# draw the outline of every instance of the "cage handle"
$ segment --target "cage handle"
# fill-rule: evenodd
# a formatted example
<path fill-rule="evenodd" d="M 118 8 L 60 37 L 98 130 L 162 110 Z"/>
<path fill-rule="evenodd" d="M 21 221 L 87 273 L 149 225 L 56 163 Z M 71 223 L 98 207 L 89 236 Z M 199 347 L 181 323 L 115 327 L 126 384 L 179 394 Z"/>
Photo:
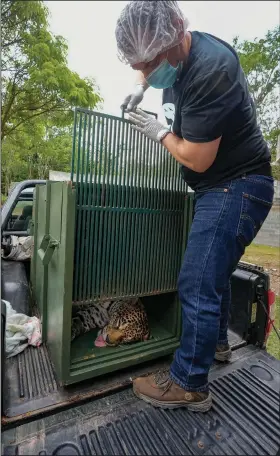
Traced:
<path fill-rule="evenodd" d="M 44 235 L 39 248 L 38 250 L 38 254 L 44 266 L 47 266 L 51 260 L 52 257 L 55 250 L 59 245 L 59 242 L 53 238 L 49 235 Z"/>

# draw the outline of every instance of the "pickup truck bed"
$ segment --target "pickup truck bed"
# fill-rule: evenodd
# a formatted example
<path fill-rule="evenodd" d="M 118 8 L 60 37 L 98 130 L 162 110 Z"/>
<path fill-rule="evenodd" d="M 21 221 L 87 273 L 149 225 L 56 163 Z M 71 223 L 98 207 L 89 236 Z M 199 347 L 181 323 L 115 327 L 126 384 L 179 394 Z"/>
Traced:
<path fill-rule="evenodd" d="M 72 385 L 63 388 L 57 382 L 55 376 L 55 372 L 52 366 L 48 353 L 46 345 L 44 343 L 40 348 L 29 347 L 19 355 L 6 360 L 6 366 L 5 371 L 7 372 L 4 393 L 4 408 L 5 418 L 1 419 L 4 425 L 8 425 L 16 422 L 21 422 L 41 414 L 41 408 L 45 412 L 52 411 L 71 406 L 84 400 L 92 399 L 105 394 L 113 390 L 115 391 L 128 386 L 132 383 L 132 378 L 142 375 L 148 374 L 160 368 L 164 368 L 171 364 L 170 358 L 165 358 L 156 362 L 154 361 L 115 373 L 85 382 Z M 238 336 L 231 332 L 232 349 L 246 344 L 239 342 Z"/>
<path fill-rule="evenodd" d="M 5 372 L 3 407 L 4 416 L 1 423 L 5 426 L 9 426 L 25 422 L 41 415 L 77 405 L 82 401 L 94 399 L 108 393 L 131 385 L 133 378 L 153 372 L 158 369 L 170 365 L 170 358 L 144 364 L 84 382 L 65 387 L 61 387 L 56 379 L 55 371 L 51 362 L 46 345 L 42 344 L 38 349 L 30 346 L 17 356 L 6 359 L 4 368 Z M 30 314 L 30 294 L 27 274 L 24 264 L 19 262 L 2 261 L 2 292 L 3 298 L 10 302 L 13 308 L 21 313 Z M 236 332 L 229 330 L 229 339 L 232 349 L 236 351 L 247 344 Z"/>
<path fill-rule="evenodd" d="M 211 369 L 210 378 L 214 406 L 208 414 L 195 414 L 182 409 L 164 411 L 150 406 L 134 396 L 131 388 L 116 392 L 67 410 L 6 430 L 2 434 L 2 454 L 67 455 L 115 455 L 126 454 L 130 455 L 181 454 L 185 455 L 224 454 L 275 455 L 279 447 L 280 426 L 279 421 L 279 390 L 280 362 L 271 357 L 264 351 L 252 346 L 247 346 L 234 351 L 232 362 L 226 365 L 216 364 Z"/>
<path fill-rule="evenodd" d="M 132 379 L 140 375 L 145 375 L 170 365 L 170 358 L 163 359 L 64 388 L 59 385 L 45 345 L 38 348 L 29 347 L 19 356 L 6 360 L 5 367 L 3 415 L 2 420 L 2 455 L 36 454 L 41 456 L 48 455 L 121 455 L 190 454 L 199 455 L 220 454 L 276 455 L 280 445 L 279 404 L 280 376 L 280 363 L 256 345 L 249 345 L 232 329 L 229 334 L 233 353 L 231 363 L 214 363 L 210 372 L 210 379 L 214 406 L 208 414 L 195 414 L 183 409 L 167 411 L 155 409 L 134 397 L 131 386 Z M 2 261 L 2 297 L 10 302 L 18 312 L 28 313 L 30 301 L 28 275 L 22 263 Z M 234 308 L 237 318 L 236 328 L 245 321 L 243 306 Z M 240 291 L 240 302 L 246 302 L 245 288 Z M 239 273 L 247 280 L 254 273 Z"/>

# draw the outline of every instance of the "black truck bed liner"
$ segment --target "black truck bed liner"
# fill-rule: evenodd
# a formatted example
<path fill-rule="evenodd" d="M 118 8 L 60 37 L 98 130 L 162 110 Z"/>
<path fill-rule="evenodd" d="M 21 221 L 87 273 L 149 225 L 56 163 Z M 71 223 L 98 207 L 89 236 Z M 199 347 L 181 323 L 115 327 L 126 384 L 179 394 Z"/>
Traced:
<path fill-rule="evenodd" d="M 5 378 L 3 409 L 5 417 L 2 421 L 3 425 L 28 419 L 32 416 L 37 416 L 44 413 L 79 404 L 84 400 L 88 400 L 106 394 L 110 391 L 115 391 L 130 385 L 133 378 L 153 372 L 159 368 L 168 367 L 170 363 L 169 357 L 148 363 L 95 379 L 65 387 L 61 387 L 56 380 L 54 371 L 45 343 L 38 348 L 29 347 L 17 356 L 6 360 L 5 369 L 7 373 Z M 240 337 L 231 331 L 229 331 L 229 340 L 233 349 L 246 344 Z"/>
<path fill-rule="evenodd" d="M 5 360 L 5 375 L 3 401 L 2 407 L 3 413 L 2 426 L 22 424 L 28 420 L 80 404 L 84 401 L 99 397 L 110 392 L 117 391 L 130 385 L 133 378 L 153 372 L 159 368 L 168 367 L 171 359 L 160 359 L 144 365 L 140 365 L 84 382 L 75 384 L 64 388 L 59 385 L 45 344 L 38 348 L 29 347 L 17 356 Z M 9 301 L 14 309 L 22 313 L 29 313 L 30 292 L 24 263 L 3 261 L 1 274 L 3 298 Z M 240 329 L 236 332 L 229 330 L 229 343 L 235 351 L 247 343 L 240 335 Z"/>
<path fill-rule="evenodd" d="M 232 362 L 225 365 L 219 364 L 214 365 L 210 373 L 211 389 L 213 396 L 213 409 L 205 414 L 195 414 L 183 409 L 162 411 L 140 401 L 134 396 L 131 388 L 123 390 L 69 409 L 2 432 L 2 454 L 67 455 L 143 455 L 170 454 L 197 455 L 224 454 L 276 455 L 279 448 L 280 431 L 279 412 L 280 363 L 265 352 L 252 346 L 248 346 L 235 351 Z"/>

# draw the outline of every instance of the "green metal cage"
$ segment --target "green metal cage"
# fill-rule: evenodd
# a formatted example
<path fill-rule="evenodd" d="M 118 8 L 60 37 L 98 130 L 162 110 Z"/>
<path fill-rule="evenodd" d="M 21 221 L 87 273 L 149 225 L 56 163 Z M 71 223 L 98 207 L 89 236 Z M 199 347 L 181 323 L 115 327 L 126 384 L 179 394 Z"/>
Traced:
<path fill-rule="evenodd" d="M 37 186 L 34 211 L 34 253 L 32 261 L 32 281 L 33 293 L 42 318 L 43 338 L 47 343 L 61 383 L 68 384 L 171 353 L 178 346 L 180 335 L 180 306 L 176 293 L 177 279 L 192 217 L 192 199 L 180 174 L 179 165 L 162 146 L 148 139 L 132 128 L 130 122 L 125 119 L 82 109 L 76 109 L 74 126 L 71 182 L 48 182 L 46 186 Z M 152 336 L 149 341 L 113 348 L 98 349 L 94 347 L 94 336 L 91 332 L 71 342 L 71 322 L 72 306 L 89 304 L 93 302 L 131 296 L 141 297 L 147 310 Z"/>

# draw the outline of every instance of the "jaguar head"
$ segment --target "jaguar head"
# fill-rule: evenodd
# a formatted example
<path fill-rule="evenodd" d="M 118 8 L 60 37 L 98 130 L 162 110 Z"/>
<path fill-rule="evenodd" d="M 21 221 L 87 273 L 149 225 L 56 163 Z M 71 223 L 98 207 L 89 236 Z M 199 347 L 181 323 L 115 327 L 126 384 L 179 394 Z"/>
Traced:
<path fill-rule="evenodd" d="M 107 346 L 116 346 L 122 343 L 122 342 L 125 337 L 125 329 L 127 328 L 128 324 L 125 324 L 121 325 L 117 328 L 110 325 L 105 326 L 102 331 L 102 336 L 104 341 Z"/>
<path fill-rule="evenodd" d="M 102 330 L 100 330 L 97 337 L 95 341 L 95 347 L 117 346 L 122 343 L 123 340 L 125 336 L 125 329 L 127 326 L 127 324 L 124 325 L 123 325 L 118 328 L 116 328 L 110 325 L 105 326 Z"/>

